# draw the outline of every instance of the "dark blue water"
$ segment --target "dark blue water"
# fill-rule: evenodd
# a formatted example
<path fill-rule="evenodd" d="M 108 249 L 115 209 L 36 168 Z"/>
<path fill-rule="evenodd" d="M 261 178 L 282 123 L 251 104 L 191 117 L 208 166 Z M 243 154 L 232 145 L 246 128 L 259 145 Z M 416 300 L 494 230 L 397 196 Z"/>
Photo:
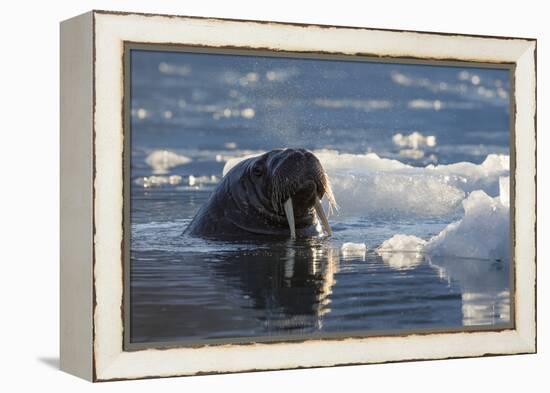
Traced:
<path fill-rule="evenodd" d="M 413 252 L 380 255 L 375 248 L 398 232 L 428 240 L 463 215 L 461 201 L 472 190 L 463 185 L 450 193 L 443 183 L 450 179 L 431 178 L 428 172 L 415 172 L 414 184 L 421 184 L 416 199 L 399 200 L 399 186 L 408 174 L 391 177 L 375 167 L 357 168 L 357 193 L 344 201 L 340 214 L 330 218 L 334 236 L 329 239 L 313 239 L 294 242 L 253 242 L 246 239 L 234 244 L 182 237 L 181 233 L 219 180 L 228 159 L 281 147 L 302 147 L 317 151 L 321 149 L 353 154 L 358 164 L 367 152 L 402 162 L 422 171 L 425 166 L 463 162 L 481 164 L 489 154 L 509 154 L 509 82 L 506 70 L 258 57 L 133 51 L 131 61 L 131 146 L 131 342 L 160 342 L 204 339 L 313 334 L 329 332 L 390 331 L 506 324 L 510 317 L 509 261 L 465 259 L 452 255 L 436 256 Z M 395 134 L 410 135 L 413 131 L 435 139 L 400 144 L 395 142 Z M 494 178 L 474 178 L 491 197 L 496 195 Z M 367 251 L 345 251 L 341 245 L 348 242 L 365 244 Z M 334 169 L 335 185 L 342 187 L 341 171 Z M 437 195 L 443 195 L 437 208 L 429 208 Z M 369 186 L 376 187 L 376 199 L 370 198 Z M 346 196 L 355 189 L 346 183 Z M 323 165 L 334 166 L 335 162 L 323 161 Z"/>

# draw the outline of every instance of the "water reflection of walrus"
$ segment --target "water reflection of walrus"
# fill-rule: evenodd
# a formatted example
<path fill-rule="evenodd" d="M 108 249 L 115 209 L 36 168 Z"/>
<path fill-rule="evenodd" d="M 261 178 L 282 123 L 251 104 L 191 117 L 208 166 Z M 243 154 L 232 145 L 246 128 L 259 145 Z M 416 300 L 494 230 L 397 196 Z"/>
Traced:
<path fill-rule="evenodd" d="M 226 284 L 240 289 L 247 299 L 250 299 L 252 307 L 258 311 L 265 328 L 277 330 L 318 328 L 323 316 L 330 312 L 331 295 L 336 281 L 336 274 L 339 269 L 339 258 L 338 251 L 315 239 L 303 239 L 294 243 L 292 248 L 285 246 L 286 241 L 260 243 L 261 247 L 256 251 L 230 253 L 223 256 L 213 265 L 215 272 Z"/>
<path fill-rule="evenodd" d="M 325 194 L 331 207 L 335 202 L 325 171 L 313 153 L 303 149 L 276 149 L 261 155 L 243 160 L 236 165 L 226 174 L 209 199 L 200 209 L 185 232 L 189 235 L 216 238 L 224 238 L 247 237 L 253 235 L 267 235 L 290 238 L 317 236 L 324 233 L 330 236 L 331 230 L 320 201 Z"/>

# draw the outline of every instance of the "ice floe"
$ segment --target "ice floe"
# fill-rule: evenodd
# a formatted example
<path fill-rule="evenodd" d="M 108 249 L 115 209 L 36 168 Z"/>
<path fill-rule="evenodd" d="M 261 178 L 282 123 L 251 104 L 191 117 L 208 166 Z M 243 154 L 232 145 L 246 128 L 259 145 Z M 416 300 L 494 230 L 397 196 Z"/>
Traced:
<path fill-rule="evenodd" d="M 191 74 L 192 69 L 190 65 L 177 65 L 164 62 L 160 62 L 158 66 L 158 69 L 160 73 L 168 75 L 183 76 L 187 76 Z"/>
<path fill-rule="evenodd" d="M 159 175 L 154 175 L 152 176 L 140 177 L 134 180 L 134 184 L 147 188 L 156 187 L 164 185 L 177 185 L 181 183 L 182 177 L 178 175 L 165 176 Z"/>
<path fill-rule="evenodd" d="M 471 193 L 463 202 L 465 214 L 461 220 L 451 223 L 437 235 L 429 240 L 424 248 L 424 252 L 434 255 L 449 255 L 469 258 L 492 259 L 507 259 L 509 255 L 509 207 L 501 202 L 500 197 L 494 198 L 489 197 L 485 192 L 479 190 Z"/>
<path fill-rule="evenodd" d="M 145 161 L 153 170 L 153 174 L 164 174 L 168 173 L 169 169 L 177 166 L 186 164 L 190 163 L 192 159 L 186 156 L 178 154 L 174 152 L 167 150 L 155 150 L 146 157 Z"/>
<path fill-rule="evenodd" d="M 223 176 L 224 176 L 236 165 L 240 162 L 244 160 L 258 156 L 264 153 L 262 152 L 253 152 L 251 153 L 240 156 L 234 157 L 236 156 L 224 156 L 220 155 L 219 160 L 217 156 L 216 159 L 218 161 L 226 161 L 226 162 L 223 169 Z"/>
<path fill-rule="evenodd" d="M 213 185 L 218 183 L 219 182 L 219 178 L 218 177 L 214 175 L 206 176 L 199 176 L 189 175 L 188 178 L 188 185 L 197 187 L 207 185 Z"/>
<path fill-rule="evenodd" d="M 399 252 L 403 251 L 412 252 L 421 252 L 426 244 L 426 241 L 416 236 L 412 235 L 397 234 L 382 243 L 377 250 L 378 253 L 389 252 Z"/>
<path fill-rule="evenodd" d="M 395 160 L 383 159 L 372 153 L 360 155 L 356 154 L 341 154 L 337 152 L 324 150 L 315 152 L 329 176 L 334 194 L 340 207 L 341 216 L 373 216 L 388 215 L 415 216 L 422 215 L 431 216 L 451 213 L 455 211 L 464 197 L 464 192 L 443 176 L 421 168 L 415 168 Z"/>
<path fill-rule="evenodd" d="M 189 189 L 198 190 L 211 190 L 219 181 L 219 177 L 214 175 L 206 176 L 200 176 L 190 175 L 185 178 L 179 175 L 153 175 L 151 176 L 139 177 L 134 180 L 134 184 L 147 188 L 166 186 L 167 185 L 176 186 L 180 189 L 191 190 Z"/>
<path fill-rule="evenodd" d="M 509 259 L 509 225 L 510 217 L 508 195 L 509 178 L 502 177 L 500 181 L 501 193 L 498 197 L 491 197 L 481 190 L 472 191 L 462 203 L 464 210 L 464 215 L 460 220 L 450 223 L 439 233 L 426 241 L 417 237 L 398 234 L 383 242 L 377 251 L 381 253 L 406 252 L 420 252 L 434 256 L 451 256 L 465 258 L 500 260 Z"/>
<path fill-rule="evenodd" d="M 341 251 L 343 259 L 350 258 L 359 258 L 365 260 L 366 253 L 367 251 L 367 247 L 365 243 L 359 243 L 345 242 L 341 247 Z"/>
<path fill-rule="evenodd" d="M 390 77 L 395 84 L 405 87 L 420 88 L 438 94 L 444 93 L 447 95 L 451 94 L 455 96 L 468 98 L 474 102 L 455 101 L 451 103 L 441 102 L 437 100 L 433 101 L 420 99 L 409 102 L 409 106 L 413 109 L 433 109 L 437 110 L 448 107 L 456 109 L 466 108 L 470 108 L 474 105 L 476 100 L 480 100 L 488 102 L 494 105 L 507 105 L 509 96 L 509 88 L 502 80 L 484 77 L 469 71 L 462 70 L 457 75 L 457 79 L 456 83 L 450 82 L 437 81 L 430 78 L 418 77 L 412 74 L 406 74 L 398 72 L 393 72 Z"/>
<path fill-rule="evenodd" d="M 425 136 L 420 133 L 416 131 L 408 135 L 404 135 L 400 133 L 393 135 L 392 140 L 395 145 L 403 148 L 407 147 L 415 150 L 423 146 L 433 147 L 436 146 L 436 137 L 432 135 Z"/>
<path fill-rule="evenodd" d="M 388 109 L 393 107 L 393 103 L 388 100 L 378 99 L 357 100 L 359 99 L 339 99 L 319 98 L 314 100 L 315 105 L 325 108 L 334 109 L 350 108 L 358 110 L 362 110 L 367 112 L 375 110 Z"/>
<path fill-rule="evenodd" d="M 426 241 L 418 237 L 411 235 L 397 234 L 382 243 L 376 251 L 382 258 L 384 262 L 393 269 L 400 270 L 409 269 L 414 267 L 421 263 L 423 257 L 421 253 L 426 243 Z"/>

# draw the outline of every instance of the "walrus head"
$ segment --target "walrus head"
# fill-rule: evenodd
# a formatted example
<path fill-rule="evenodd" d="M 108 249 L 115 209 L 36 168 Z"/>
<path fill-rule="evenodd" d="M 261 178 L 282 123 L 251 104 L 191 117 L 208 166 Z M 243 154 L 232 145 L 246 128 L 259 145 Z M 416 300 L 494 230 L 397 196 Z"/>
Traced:
<path fill-rule="evenodd" d="M 246 206 L 254 209 L 256 213 L 262 216 L 264 222 L 274 228 L 283 226 L 290 230 L 291 238 L 296 238 L 296 231 L 313 225 L 316 217 L 327 235 L 333 234 L 320 201 L 325 195 L 329 203 L 329 209 L 334 208 L 336 204 L 330 185 L 328 177 L 319 161 L 312 152 L 304 149 L 278 149 L 247 160 L 241 163 L 245 167 L 238 168 L 241 175 L 240 184 L 250 193 L 249 187 L 252 186 L 254 193 L 246 196 Z"/>

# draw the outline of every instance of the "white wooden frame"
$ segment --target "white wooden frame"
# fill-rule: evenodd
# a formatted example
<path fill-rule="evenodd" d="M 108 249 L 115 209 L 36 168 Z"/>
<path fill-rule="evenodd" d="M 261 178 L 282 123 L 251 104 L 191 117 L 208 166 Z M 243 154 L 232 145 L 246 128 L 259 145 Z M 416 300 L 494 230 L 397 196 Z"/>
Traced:
<path fill-rule="evenodd" d="M 305 367 L 505 354 L 532 353 L 536 351 L 536 249 L 536 40 L 306 25 L 92 11 L 61 23 L 61 357 L 61 369 L 92 381 Z M 123 351 L 123 293 L 123 150 L 123 62 L 124 42 L 261 49 L 265 50 L 375 56 L 380 57 L 515 64 L 515 131 L 514 146 L 516 157 L 514 195 L 515 327 L 507 330 L 378 337 L 244 345 L 221 345 L 192 348 L 152 349 Z"/>

